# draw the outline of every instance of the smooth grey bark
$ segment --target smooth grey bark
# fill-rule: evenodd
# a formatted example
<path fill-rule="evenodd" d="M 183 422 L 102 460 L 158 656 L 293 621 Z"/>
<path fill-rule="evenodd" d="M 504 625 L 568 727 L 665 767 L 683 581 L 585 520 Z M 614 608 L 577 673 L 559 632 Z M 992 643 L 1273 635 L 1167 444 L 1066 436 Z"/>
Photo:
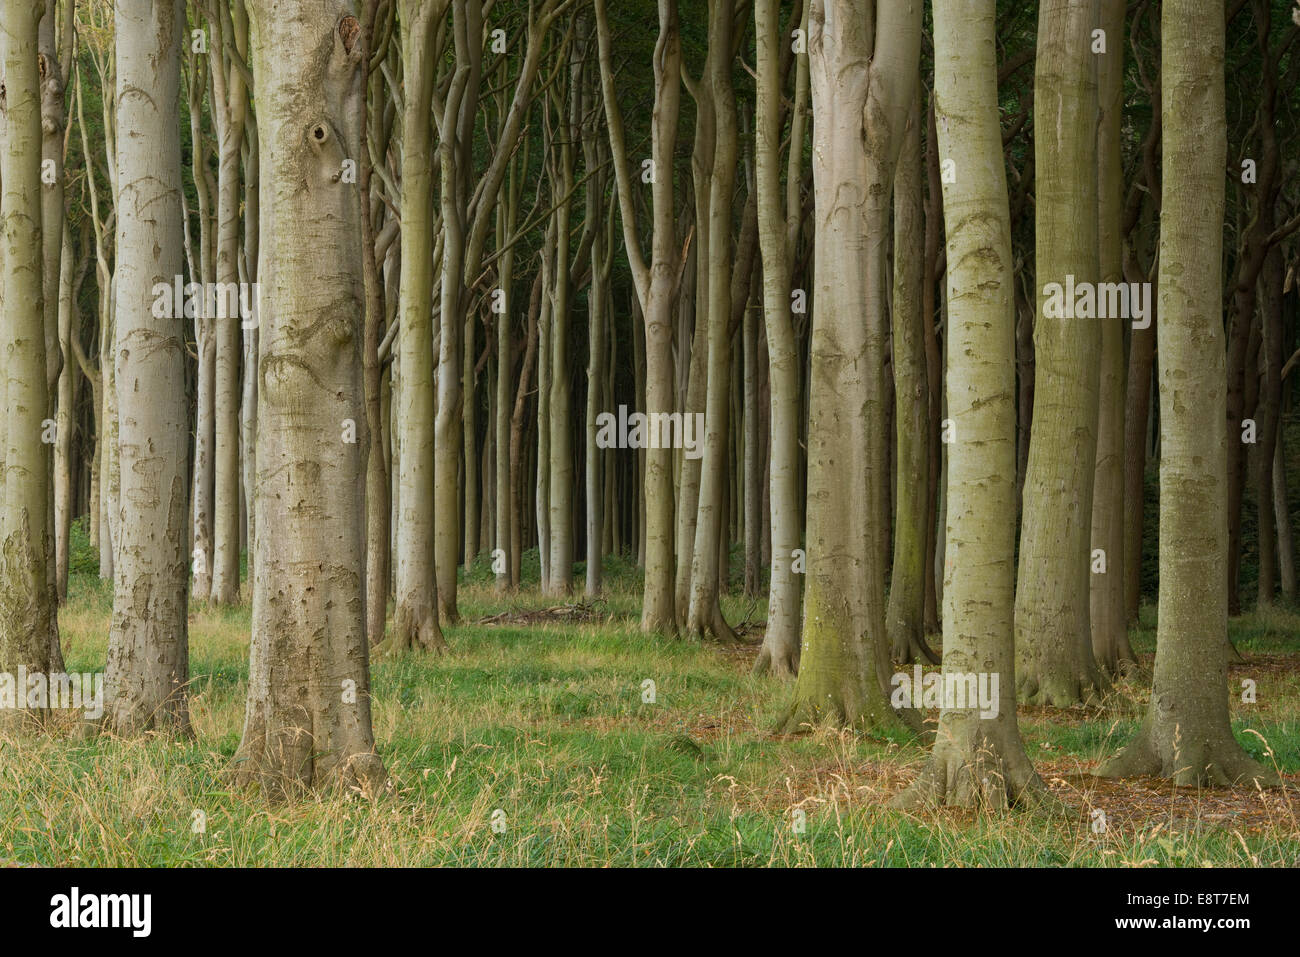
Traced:
<path fill-rule="evenodd" d="M 1096 318 L 1050 314 L 1048 288 L 1053 284 L 1096 283 L 1098 273 L 1097 208 L 1097 62 L 1092 50 L 1093 0 L 1041 0 L 1039 11 L 1034 103 L 1036 192 L 1035 253 L 1038 310 L 1034 328 L 1035 377 L 1032 428 L 1024 488 L 1016 596 L 1016 678 L 1019 698 L 1023 703 L 1068 706 L 1097 700 L 1107 684 L 1092 655 L 1089 595 L 1091 567 L 1090 544 L 1097 431 L 1100 325 Z"/>
<path fill-rule="evenodd" d="M 937 665 L 939 659 L 926 644 L 924 629 L 925 572 L 929 475 L 929 401 L 923 326 L 922 297 L 924 241 L 921 177 L 920 102 L 919 89 L 911 107 L 894 185 L 894 247 L 891 344 L 895 404 L 894 429 L 896 502 L 893 560 L 886 612 L 886 626 L 893 660 L 901 665 L 924 659 Z"/>
<path fill-rule="evenodd" d="M 247 17 L 242 0 L 216 3 L 211 12 L 212 113 L 218 140 L 218 181 L 215 273 L 219 300 L 223 291 L 236 287 L 241 278 L 239 268 L 240 241 L 241 159 L 248 113 L 248 95 L 243 74 L 235 65 L 234 58 L 247 59 Z M 240 423 L 242 399 L 239 385 L 241 350 L 241 319 L 238 309 L 230 310 L 227 298 L 211 319 L 215 342 L 214 417 L 214 478 L 211 601 L 222 605 L 238 603 L 240 593 Z"/>
<path fill-rule="evenodd" d="M 375 752 L 370 709 L 369 651 L 365 633 L 364 462 L 370 437 L 364 426 L 361 343 L 364 311 L 359 193 L 339 175 L 345 160 L 358 156 L 364 86 L 359 24 L 346 0 L 257 0 L 249 5 L 254 27 L 254 73 L 264 160 L 260 275 L 265 285 L 260 318 L 257 538 L 247 707 L 242 741 L 236 756 L 238 782 L 257 783 L 273 797 L 328 785 L 355 786 L 372 794 L 384 785 L 384 766 Z M 356 423 L 358 442 L 343 440 L 346 421 Z"/>
<path fill-rule="evenodd" d="M 117 140 L 118 195 L 114 363 L 119 386 L 118 429 L 121 468 L 114 601 L 105 674 L 105 706 L 101 727 L 119 735 L 158 729 L 188 733 L 187 516 L 188 410 L 185 392 L 184 314 L 158 305 L 183 269 L 181 154 L 175 130 L 179 121 L 180 51 L 185 31 L 184 4 L 173 0 L 116 0 L 117 109 L 121 133 Z"/>
<path fill-rule="evenodd" d="M 943 678 L 997 677 L 994 714 L 986 713 L 969 701 L 944 703 L 932 755 L 912 785 L 895 799 L 894 806 L 943 805 L 999 810 L 1010 806 L 1060 809 L 1028 760 L 1017 725 L 1013 651 L 1016 446 L 1014 271 L 1010 216 L 998 108 L 995 0 L 935 0 L 935 92 L 940 154 L 957 162 L 958 176 L 943 185 L 943 209 L 947 240 L 949 318 L 946 385 L 955 440 L 948 447 L 948 510 L 943 598 Z"/>
<path fill-rule="evenodd" d="M 799 418 L 800 414 L 800 362 L 793 321 L 792 286 L 793 253 L 802 222 L 800 193 L 809 90 L 809 67 L 806 49 L 796 55 L 795 95 L 790 116 L 790 140 L 783 205 L 779 159 L 782 124 L 779 20 L 776 0 L 756 0 L 758 82 L 756 172 L 758 227 L 763 269 L 763 303 L 768 356 L 769 390 L 769 590 L 767 628 L 754 671 L 781 676 L 794 675 L 799 664 L 802 579 L 795 569 L 801 539 Z M 802 2 L 801 26 L 806 36 L 809 2 Z"/>
<path fill-rule="evenodd" d="M 791 731 L 823 722 L 845 727 L 920 728 L 919 714 L 910 708 L 893 709 L 888 698 L 890 668 L 885 623 L 884 572 L 879 530 L 888 489 L 883 380 L 886 328 L 886 235 L 894 172 L 919 71 L 922 8 L 910 0 L 883 2 L 873 11 L 843 0 L 814 0 L 809 17 L 810 70 L 814 123 L 813 164 L 816 198 L 813 324 L 810 351 L 807 512 L 807 571 L 801 657 L 793 702 L 781 725 Z"/>
<path fill-rule="evenodd" d="M 403 243 L 395 372 L 395 444 L 399 449 L 395 466 L 395 607 L 392 633 L 382 646 L 384 652 L 414 649 L 440 653 L 447 649 L 437 614 L 437 568 L 434 558 L 435 525 L 434 478 L 434 361 L 432 319 L 433 283 L 433 128 L 431 112 L 436 63 L 434 57 L 436 24 L 446 12 L 447 0 L 406 0 L 399 11 L 405 80 L 403 121 L 401 218 Z"/>
<path fill-rule="evenodd" d="M 1159 775 L 1183 786 L 1244 783 L 1277 784 L 1277 773 L 1252 759 L 1232 735 L 1227 695 L 1228 539 L 1228 444 L 1238 439 L 1227 430 L 1224 335 L 1222 315 L 1224 170 L 1227 149 L 1224 66 L 1225 34 L 1223 0 L 1165 0 L 1161 11 L 1164 198 L 1160 224 L 1158 359 L 1160 398 L 1160 566 L 1157 647 L 1149 709 L 1131 742 L 1096 771 L 1101 776 Z"/>
<path fill-rule="evenodd" d="M 732 207 L 737 173 L 738 139 L 735 95 L 731 78 L 734 12 L 728 4 L 710 5 L 709 52 L 705 75 L 700 81 L 701 93 L 706 85 L 713 121 L 711 174 L 707 186 L 707 219 L 702 225 L 708 232 L 708 255 L 700 260 L 708 275 L 704 454 L 700 464 L 700 483 L 690 581 L 690 594 L 686 631 L 692 635 L 735 641 L 736 636 L 721 614 L 720 599 L 721 564 L 718 551 L 726 546 L 727 526 L 723 496 L 729 472 L 728 449 L 730 431 L 732 272 L 735 261 L 732 250 Z M 740 295 L 747 300 L 747 289 Z"/>
<path fill-rule="evenodd" d="M 1114 677 L 1131 671 L 1138 663 L 1129 643 L 1125 609 L 1124 484 L 1126 383 L 1125 379 L 1124 328 L 1129 319 L 1121 316 L 1102 319 L 1098 400 L 1097 445 L 1091 525 L 1091 545 L 1094 557 L 1090 585 L 1090 628 L 1094 658 L 1105 677 Z M 1105 54 L 1098 54 L 1100 119 L 1097 130 L 1099 282 L 1123 283 L 1122 252 L 1123 175 L 1122 142 L 1124 0 L 1101 0 L 1101 26 L 1108 40 Z"/>
<path fill-rule="evenodd" d="M 3 295 L 0 332 L 5 350 L 5 434 L 3 506 L 0 510 L 0 671 L 15 673 L 22 666 L 30 672 L 49 673 L 52 665 L 52 649 L 58 638 L 53 592 L 46 569 L 53 552 L 48 536 L 50 454 L 42 440 L 43 422 L 49 409 L 43 293 L 41 179 L 41 112 L 38 55 L 38 25 L 44 5 L 36 0 L 6 0 L 0 8 L 0 69 L 4 73 L 0 96 L 0 235 Z M 29 708 L 3 712 L 4 723 L 44 716 L 45 708 Z"/>
<path fill-rule="evenodd" d="M 646 264 L 637 236 L 629 163 L 621 113 L 615 94 L 605 0 L 595 0 L 603 97 L 613 157 L 625 246 L 644 322 L 645 354 L 645 413 L 652 415 L 673 410 L 672 306 L 677 286 L 677 254 L 674 230 L 672 158 L 675 150 L 680 99 L 681 46 L 676 0 L 658 0 L 659 30 L 653 67 L 655 96 L 652 126 L 652 161 L 658 174 L 652 186 L 653 220 L 650 263 Z M 646 632 L 675 633 L 677 626 L 674 586 L 674 522 L 673 449 L 653 448 L 644 453 L 644 536 L 639 538 L 639 548 L 644 545 L 645 580 L 640 628 Z"/>

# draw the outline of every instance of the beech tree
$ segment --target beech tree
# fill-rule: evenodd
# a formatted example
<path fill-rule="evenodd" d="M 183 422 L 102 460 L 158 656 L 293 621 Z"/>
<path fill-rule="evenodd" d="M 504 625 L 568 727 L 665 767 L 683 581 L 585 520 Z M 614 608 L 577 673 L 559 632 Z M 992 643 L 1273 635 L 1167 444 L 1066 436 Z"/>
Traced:
<path fill-rule="evenodd" d="M 896 525 L 886 620 L 893 660 L 902 664 L 923 659 L 937 664 L 939 659 L 927 646 L 924 633 L 925 539 L 928 533 L 926 491 L 928 487 L 929 452 L 928 429 L 929 422 L 927 374 L 923 325 L 930 320 L 922 312 L 924 237 L 921 180 L 920 114 L 919 91 L 912 104 L 894 188 L 894 269 L 891 307 L 895 416 Z"/>
<path fill-rule="evenodd" d="M 1092 52 L 1093 0 L 1043 0 L 1039 7 L 1038 46 L 1035 71 L 1036 263 L 1038 310 L 1034 328 L 1035 379 L 1033 421 L 1025 483 L 1016 595 L 1016 681 L 1022 702 L 1066 706 L 1092 699 L 1105 685 L 1093 658 L 1089 611 L 1090 541 L 1098 403 L 1097 395 L 1100 328 L 1096 316 L 1076 315 L 1071 302 L 1064 310 L 1051 309 L 1053 284 L 1062 290 L 1097 281 L 1097 130 L 1096 55 Z"/>
<path fill-rule="evenodd" d="M 917 0 L 704 3 L 675 0 L 194 0 L 0 0 L 0 709 L 9 712 L 6 670 L 62 674 L 58 600 L 79 668 L 94 669 L 81 627 L 99 609 L 108 635 L 106 712 L 76 726 L 145 739 L 210 729 L 185 685 L 213 659 L 187 647 L 216 618 L 234 628 L 251 600 L 245 721 L 233 778 L 279 797 L 337 785 L 374 794 L 388 783 L 371 719 L 370 656 L 384 656 L 381 690 L 442 666 L 399 659 L 446 651 L 461 612 L 474 616 L 471 657 L 499 622 L 554 618 L 557 644 L 638 621 L 651 646 L 679 637 L 727 644 L 784 685 L 756 683 L 781 732 L 918 733 L 932 685 L 988 692 L 985 703 L 942 701 L 934 749 L 897 805 L 1059 808 L 1025 754 L 1015 707 L 1069 708 L 1142 693 L 1149 636 L 1128 629 L 1159 612 L 1153 696 L 1138 735 L 1102 771 L 1222 785 L 1273 780 L 1232 738 L 1225 657 L 1253 660 L 1243 629 L 1283 624 L 1297 590 L 1294 536 L 1295 277 L 1300 34 L 1291 0 L 1229 0 L 1209 13 L 1177 0 L 936 1 L 932 44 Z"/>
<path fill-rule="evenodd" d="M 676 0 L 658 0 L 659 29 L 654 58 L 654 102 L 651 161 L 656 172 L 652 195 L 653 218 L 650 262 L 647 266 L 637 236 L 631 176 L 622 115 L 615 93 L 606 0 L 595 0 L 602 89 L 624 235 L 624 243 L 645 322 L 645 399 L 647 415 L 660 415 L 672 412 L 672 308 L 677 282 L 672 173 L 680 98 L 680 40 Z M 645 515 L 645 578 L 641 618 L 642 631 L 675 633 L 677 625 L 674 591 L 674 536 L 673 449 L 654 445 L 647 451 L 644 483 Z"/>
<path fill-rule="evenodd" d="M 887 699 L 889 652 L 885 631 L 884 569 L 878 534 L 888 496 L 884 428 L 885 285 L 887 281 L 885 227 L 889 220 L 892 181 L 917 80 L 921 25 L 921 5 L 902 0 L 883 2 L 870 12 L 840 0 L 813 0 L 808 21 L 813 125 L 813 167 L 816 196 L 815 240 L 820 251 L 815 265 L 808 440 L 807 561 L 801 655 L 793 705 L 782 723 L 788 729 L 824 722 L 853 726 L 886 726 L 913 720 L 914 712 L 895 713 Z"/>
<path fill-rule="evenodd" d="M 733 193 L 735 188 L 738 141 L 735 96 L 731 78 L 731 59 L 734 29 L 734 9 L 726 3 L 709 5 L 709 54 L 696 99 L 707 98 L 707 109 L 712 119 L 712 144 L 711 171 L 707 188 L 707 220 L 700 223 L 708 232 L 708 249 L 705 431 L 686 630 L 689 634 L 734 640 L 734 633 L 723 617 L 719 601 L 719 553 L 726 523 L 722 511 L 726 477 L 731 362 L 732 268 L 734 262 L 731 249 Z"/>
<path fill-rule="evenodd" d="M 232 301 L 228 291 L 241 282 L 239 266 L 241 215 L 241 159 L 248 113 L 248 97 L 241 65 L 247 54 L 247 26 L 243 0 L 213 3 L 209 8 L 212 37 L 210 50 L 214 121 L 218 143 L 219 164 L 216 215 L 215 270 L 217 313 L 211 317 L 214 333 L 214 478 L 211 600 L 219 604 L 232 604 L 238 600 L 240 584 L 240 392 L 241 328 L 244 319 L 239 308 L 231 309 Z"/>
<path fill-rule="evenodd" d="M 1124 542 L 1125 367 L 1124 362 L 1124 315 L 1098 319 L 1101 327 L 1097 447 L 1091 527 L 1090 610 L 1091 646 L 1098 666 L 1106 677 L 1115 677 L 1138 663 L 1129 643 L 1124 598 L 1126 561 Z M 1122 130 L 1124 0 L 1102 0 L 1100 25 L 1106 46 L 1098 61 L 1100 118 L 1097 132 L 1099 283 L 1124 282 L 1122 261 L 1123 197 Z"/>
<path fill-rule="evenodd" d="M 1013 630 L 1015 470 L 1014 314 L 1010 216 L 999 117 L 994 35 L 996 21 L 994 0 L 935 0 L 935 101 L 940 156 L 955 163 L 953 175 L 943 184 L 943 211 L 947 240 L 949 322 L 946 379 L 955 440 L 949 445 L 947 520 L 943 598 L 943 676 L 961 680 L 976 673 L 997 681 L 992 715 L 966 700 L 964 707 L 944 702 L 932 755 L 914 783 L 894 801 L 899 807 L 926 804 L 987 807 L 1042 806 L 1052 800 L 1026 755 L 1017 725 L 1014 680 Z"/>
<path fill-rule="evenodd" d="M 256 781 L 271 795 L 331 784 L 354 785 L 372 791 L 383 784 L 384 768 L 374 749 L 365 627 L 363 480 L 366 439 L 361 372 L 361 342 L 364 311 L 359 195 L 340 175 L 345 161 L 358 156 L 364 76 L 359 23 L 345 0 L 296 0 L 291 4 L 258 0 L 248 7 L 255 29 L 254 74 L 263 149 L 261 275 L 266 288 L 260 310 L 257 464 L 257 538 L 248 697 L 243 735 L 236 758 L 238 781 Z M 348 424 L 357 429 L 358 442 L 345 441 Z"/>
<path fill-rule="evenodd" d="M 801 222 L 802 165 L 809 85 L 809 68 L 806 46 L 798 53 L 794 100 L 790 116 L 789 149 L 783 205 L 779 161 L 783 111 L 778 6 L 773 0 L 756 0 L 755 9 L 758 83 L 756 137 L 757 216 L 763 268 L 763 302 L 770 375 L 770 578 L 767 627 L 754 671 L 782 676 L 797 673 L 800 651 L 800 579 L 795 570 L 801 539 L 799 419 L 800 367 L 794 327 L 791 282 L 792 260 Z M 800 28 L 806 37 L 809 2 L 800 2 Z"/>
<path fill-rule="evenodd" d="M 396 470 L 395 575 L 395 612 L 389 645 L 393 650 L 413 648 L 441 653 L 446 648 L 437 613 L 437 570 L 434 559 L 434 414 L 432 306 L 434 266 L 431 253 L 434 243 L 433 194 L 433 125 L 431 117 L 436 62 L 428 51 L 439 48 L 434 39 L 450 0 L 403 0 L 399 14 L 405 79 L 401 173 L 401 218 L 406 255 L 402 257 L 397 343 L 398 371 L 395 377 L 398 465 Z"/>
<path fill-rule="evenodd" d="M 2 320 L 5 357 L 5 414 L 3 478 L 3 507 L 0 511 L 0 671 L 15 673 L 21 667 L 40 673 L 49 672 L 58 638 L 53 585 L 46 571 L 53 554 L 47 528 L 50 479 L 50 454 L 41 437 L 48 404 L 42 251 L 41 168 L 41 110 L 37 28 L 45 6 L 38 0 L 5 0 L 0 9 L 0 117 L 0 260 L 3 264 Z M 43 716 L 44 709 L 27 710 L 25 700 L 14 714 Z"/>
<path fill-rule="evenodd" d="M 1164 131 L 1162 163 L 1164 198 L 1160 224 L 1159 313 L 1157 366 L 1161 405 L 1159 596 L 1156 656 L 1149 708 L 1133 739 L 1096 772 L 1103 776 L 1159 775 L 1181 785 L 1227 784 L 1246 780 L 1275 784 L 1277 774 L 1251 758 L 1233 736 L 1228 713 L 1226 640 L 1228 603 L 1227 550 L 1227 445 L 1237 437 L 1227 435 L 1225 354 L 1221 312 L 1223 223 L 1225 187 L 1222 171 L 1226 149 L 1223 4 L 1168 0 L 1162 6 L 1161 108 Z"/>
<path fill-rule="evenodd" d="M 160 728 L 188 732 L 187 504 L 188 411 L 185 393 L 184 314 L 174 315 L 169 293 L 182 268 L 182 193 L 180 143 L 173 131 L 179 122 L 180 51 L 185 32 L 184 4 L 170 0 L 116 0 L 117 110 L 123 133 L 117 140 L 119 180 L 114 360 L 119 387 L 118 438 L 122 466 L 118 501 L 120 538 L 114 573 L 114 607 L 105 677 L 107 695 L 103 725 L 119 734 Z"/>

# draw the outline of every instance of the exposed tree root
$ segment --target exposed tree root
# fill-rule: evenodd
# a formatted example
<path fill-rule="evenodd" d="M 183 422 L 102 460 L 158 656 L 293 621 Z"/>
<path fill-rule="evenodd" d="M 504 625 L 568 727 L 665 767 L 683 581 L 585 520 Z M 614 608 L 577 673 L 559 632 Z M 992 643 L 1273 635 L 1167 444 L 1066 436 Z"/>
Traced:
<path fill-rule="evenodd" d="M 995 725 L 996 731 L 975 730 L 964 732 L 959 728 L 957 739 L 941 729 L 933 753 L 915 781 L 890 801 L 890 806 L 899 809 L 937 808 L 942 806 L 969 808 L 990 812 L 1009 809 L 1026 810 L 1039 815 L 1057 816 L 1069 813 L 1068 806 L 1051 794 L 1029 761 L 1014 726 L 1010 730 L 1011 740 L 999 740 L 1008 736 L 1005 725 Z M 977 723 L 979 718 L 969 718 L 962 723 Z"/>
<path fill-rule="evenodd" d="M 1260 764 L 1247 753 L 1229 732 L 1209 736 L 1185 734 L 1176 726 L 1164 734 L 1149 715 L 1133 739 L 1118 753 L 1104 762 L 1094 772 L 1097 776 L 1113 778 L 1151 776 L 1171 779 L 1176 786 L 1233 786 L 1247 784 L 1258 786 L 1276 786 L 1281 783 L 1277 771 Z"/>
<path fill-rule="evenodd" d="M 1077 707 L 1100 708 L 1109 690 L 1109 683 L 1098 668 L 1088 668 L 1083 675 L 1039 675 L 1031 668 L 1026 669 L 1024 663 L 1020 661 L 1017 665 L 1017 697 L 1020 704 L 1027 706 L 1050 706 L 1064 708 Z"/>
<path fill-rule="evenodd" d="M 775 649 L 765 640 L 752 669 L 752 674 L 756 676 L 770 676 L 778 678 L 790 678 L 797 675 L 799 658 L 797 641 L 792 648 L 781 648 Z"/>
<path fill-rule="evenodd" d="M 405 604 L 399 604 L 396 611 L 392 633 L 372 650 L 373 658 L 391 657 L 411 652 L 424 652 L 437 656 L 446 654 L 449 650 L 436 616 L 431 605 L 415 608 Z"/>
<path fill-rule="evenodd" d="M 892 660 L 897 664 L 904 665 L 919 662 L 927 662 L 933 665 L 940 665 L 941 657 L 933 651 L 924 637 L 919 627 L 904 627 L 901 623 L 891 624 L 887 621 L 887 630 L 890 640 Z"/>
<path fill-rule="evenodd" d="M 893 709 L 882 691 L 860 687 L 847 678 L 841 687 L 797 696 L 775 725 L 774 734 L 801 734 L 823 727 L 854 730 L 861 732 L 894 732 L 922 738 L 925 734 L 920 713 L 914 709 Z"/>

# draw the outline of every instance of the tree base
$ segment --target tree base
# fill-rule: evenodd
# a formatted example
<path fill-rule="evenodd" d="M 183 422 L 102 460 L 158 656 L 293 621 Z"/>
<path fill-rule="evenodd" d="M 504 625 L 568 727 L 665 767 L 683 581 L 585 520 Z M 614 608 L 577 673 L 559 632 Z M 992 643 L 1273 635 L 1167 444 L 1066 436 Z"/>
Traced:
<path fill-rule="evenodd" d="M 799 660 L 797 640 L 793 646 L 773 647 L 766 639 L 752 668 L 752 674 L 757 677 L 768 676 L 784 679 L 797 677 Z"/>
<path fill-rule="evenodd" d="M 1102 706 L 1106 694 L 1109 690 L 1109 683 L 1097 669 L 1089 669 L 1083 674 L 1042 674 L 1020 661 L 1017 665 L 1016 689 L 1018 702 L 1024 706 L 1051 706 L 1063 708 L 1079 707 L 1098 708 Z"/>
<path fill-rule="evenodd" d="M 891 807 L 904 810 L 945 807 L 971 808 L 986 812 L 1015 809 L 1048 816 L 1063 816 L 1070 813 L 1069 806 L 1050 793 L 1025 754 L 1018 733 L 1007 734 L 1005 729 L 958 731 L 956 735 L 941 727 L 934 750 L 916 780 L 889 802 Z"/>
<path fill-rule="evenodd" d="M 675 617 L 670 614 L 659 616 L 647 614 L 643 614 L 640 624 L 640 629 L 643 634 L 656 635 L 667 638 L 675 638 L 679 634 Z"/>
<path fill-rule="evenodd" d="M 941 665 L 941 657 L 930 648 L 919 627 L 909 627 L 900 623 L 891 624 L 887 621 L 886 627 L 890 642 L 892 660 L 899 665 L 903 665 L 924 662 L 934 665 Z"/>
<path fill-rule="evenodd" d="M 1235 786 L 1245 784 L 1259 786 L 1277 786 L 1282 783 L 1277 772 L 1261 764 L 1247 754 L 1230 732 L 1205 736 L 1184 731 L 1176 725 L 1162 733 L 1149 716 L 1139 728 L 1137 734 L 1119 753 L 1102 763 L 1093 773 L 1097 777 L 1118 778 L 1149 776 L 1170 779 L 1175 786 Z"/>
<path fill-rule="evenodd" d="M 1142 675 L 1142 669 L 1140 664 L 1130 652 L 1128 656 L 1122 656 L 1113 661 L 1106 661 L 1098 660 L 1098 666 L 1104 678 L 1111 683 L 1138 677 Z"/>
<path fill-rule="evenodd" d="M 699 613 L 698 609 L 691 609 L 685 636 L 701 640 L 710 638 L 725 644 L 741 644 L 739 637 L 726 621 L 716 599 L 710 602 L 711 610 L 705 613 Z"/>
<path fill-rule="evenodd" d="M 913 709 L 895 709 L 890 706 L 882 690 L 872 695 L 867 688 L 845 687 L 799 693 L 794 701 L 777 722 L 773 732 L 777 734 L 802 734 L 821 728 L 879 733 L 888 732 L 919 738 L 925 736 L 921 714 Z"/>
<path fill-rule="evenodd" d="M 442 632 L 438 619 L 430 605 L 420 609 L 413 609 L 409 606 L 399 604 L 395 615 L 393 631 L 388 637 L 373 648 L 374 658 L 393 657 L 412 652 L 422 652 L 437 656 L 448 653 L 449 649 Z"/>
<path fill-rule="evenodd" d="M 257 787 L 269 802 L 280 803 L 300 799 L 312 792 L 334 790 L 355 793 L 372 800 L 388 789 L 387 775 L 381 758 L 375 752 L 357 753 L 321 772 L 309 764 L 306 770 L 295 762 L 282 760 L 297 749 L 291 747 L 277 754 L 267 749 L 255 754 L 245 752 L 243 748 L 237 753 L 231 775 L 235 787 Z"/>

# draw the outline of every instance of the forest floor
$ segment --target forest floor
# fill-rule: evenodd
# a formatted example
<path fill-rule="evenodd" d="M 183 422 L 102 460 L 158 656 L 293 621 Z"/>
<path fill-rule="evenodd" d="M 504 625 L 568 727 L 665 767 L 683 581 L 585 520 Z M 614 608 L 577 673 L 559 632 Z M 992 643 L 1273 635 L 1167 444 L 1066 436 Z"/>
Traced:
<path fill-rule="evenodd" d="M 1246 662 L 1231 666 L 1231 689 L 1256 681 L 1255 704 L 1232 692 L 1233 727 L 1244 748 L 1283 771 L 1284 789 L 1180 789 L 1156 780 L 1098 781 L 1088 772 L 1128 739 L 1145 707 L 1149 675 L 1120 685 L 1103 710 L 1021 709 L 1020 722 L 1027 750 L 1046 783 L 1075 811 L 1067 821 L 953 811 L 903 814 L 883 805 L 916 775 L 927 752 L 913 742 L 825 732 L 793 737 L 770 734 L 791 685 L 749 675 L 756 648 L 658 640 L 639 634 L 634 571 L 617 562 L 607 600 L 565 607 L 533 590 L 499 598 L 478 568 L 461 592 L 462 624 L 447 631 L 451 655 L 378 661 L 373 666 L 375 734 L 393 789 L 375 801 L 338 793 L 278 807 L 230 786 L 226 773 L 240 739 L 247 677 L 248 607 L 197 610 L 190 615 L 193 741 L 77 739 L 73 714 L 49 737 L 0 737 L 0 857 L 4 863 L 48 865 L 832 865 L 989 866 L 1300 865 L 1300 612 L 1274 609 L 1233 620 L 1230 633 Z M 92 572 L 79 571 L 60 615 L 68 671 L 100 671 L 104 665 L 112 589 Z M 723 608 L 751 642 L 762 635 L 763 605 L 731 596 Z M 1133 638 L 1148 669 L 1154 647 L 1154 608 L 1145 608 Z M 654 702 L 642 701 L 647 678 L 654 682 Z"/>

